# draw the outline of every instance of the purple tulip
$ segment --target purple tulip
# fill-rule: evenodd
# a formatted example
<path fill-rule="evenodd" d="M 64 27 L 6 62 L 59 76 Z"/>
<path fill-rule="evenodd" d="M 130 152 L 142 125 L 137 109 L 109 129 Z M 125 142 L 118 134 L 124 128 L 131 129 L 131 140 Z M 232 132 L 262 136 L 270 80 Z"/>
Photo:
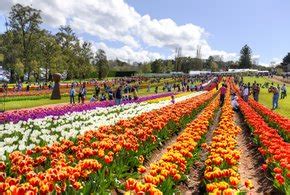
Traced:
<path fill-rule="evenodd" d="M 11 122 L 16 123 L 19 121 L 26 121 L 30 119 L 34 119 L 43 118 L 47 116 L 61 116 L 68 113 L 86 111 L 95 109 L 99 107 L 109 107 L 115 105 L 115 103 L 112 99 L 111 101 L 96 102 L 83 104 L 68 105 L 64 105 L 45 108 L 38 108 L 22 110 L 18 110 L 10 112 L 1 113 L 0 116 L 0 123 L 2 124 L 6 122 Z M 139 103 L 141 102 L 164 97 L 170 96 L 173 94 L 171 93 L 164 93 L 160 94 L 156 94 L 148 96 L 144 96 L 140 97 L 136 100 L 126 101 L 122 101 L 122 104 L 126 104 L 136 102 L 134 103 Z"/>

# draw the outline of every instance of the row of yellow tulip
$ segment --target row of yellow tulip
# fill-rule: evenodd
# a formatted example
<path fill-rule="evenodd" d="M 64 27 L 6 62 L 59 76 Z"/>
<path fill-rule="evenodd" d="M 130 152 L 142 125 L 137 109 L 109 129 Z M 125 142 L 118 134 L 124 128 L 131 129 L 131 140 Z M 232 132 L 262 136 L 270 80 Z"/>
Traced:
<path fill-rule="evenodd" d="M 203 147 L 209 152 L 209 154 L 205 163 L 205 169 L 204 176 L 206 185 L 206 189 L 208 193 L 219 194 L 234 194 L 239 192 L 239 186 L 241 182 L 240 178 L 240 174 L 238 172 L 238 167 L 240 156 L 240 151 L 237 147 L 237 136 L 241 130 L 235 123 L 234 116 L 234 112 L 230 104 L 229 91 L 226 96 L 225 102 L 222 108 L 221 118 L 218 127 L 214 130 L 213 135 L 212 141 L 210 145 L 204 144 L 203 143 Z M 250 181 L 246 182 L 247 187 L 253 187 Z"/>
<path fill-rule="evenodd" d="M 174 186 L 181 180 L 190 164 L 189 162 L 191 161 L 197 148 L 201 144 L 200 142 L 202 138 L 207 131 L 210 125 L 210 121 L 214 116 L 215 112 L 213 111 L 218 108 L 219 103 L 218 98 L 215 98 L 202 112 L 198 117 L 186 126 L 186 127 L 177 138 L 176 142 L 175 142 L 167 148 L 167 150 L 158 161 L 153 163 L 148 167 L 140 166 L 138 170 L 140 175 L 139 179 L 136 180 L 131 178 L 126 181 L 126 190 L 130 191 L 134 193 L 167 194 L 171 194 L 174 190 Z"/>

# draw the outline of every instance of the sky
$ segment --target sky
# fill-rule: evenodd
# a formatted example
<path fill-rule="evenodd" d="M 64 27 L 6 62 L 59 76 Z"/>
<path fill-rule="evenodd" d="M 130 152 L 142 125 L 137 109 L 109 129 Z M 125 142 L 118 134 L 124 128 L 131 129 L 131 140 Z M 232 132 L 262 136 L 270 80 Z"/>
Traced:
<path fill-rule="evenodd" d="M 109 59 L 119 59 L 129 62 L 140 62 L 149 61 L 159 58 L 174 58 L 176 48 L 181 48 L 183 56 L 190 56 L 195 57 L 197 48 L 201 49 L 202 58 L 206 58 L 211 55 L 220 55 L 225 60 L 238 60 L 240 50 L 246 43 L 251 47 L 254 58 L 258 60 L 259 64 L 268 66 L 272 62 L 279 63 L 290 50 L 290 0 L 177 0 L 72 0 L 68 1 L 60 0 L 0 0 L 0 32 L 5 32 L 5 17 L 8 17 L 11 6 L 16 3 L 28 5 L 41 10 L 44 22 L 41 26 L 55 33 L 60 25 L 70 25 L 81 40 L 90 41 L 93 45 L 93 50 L 104 49 Z"/>

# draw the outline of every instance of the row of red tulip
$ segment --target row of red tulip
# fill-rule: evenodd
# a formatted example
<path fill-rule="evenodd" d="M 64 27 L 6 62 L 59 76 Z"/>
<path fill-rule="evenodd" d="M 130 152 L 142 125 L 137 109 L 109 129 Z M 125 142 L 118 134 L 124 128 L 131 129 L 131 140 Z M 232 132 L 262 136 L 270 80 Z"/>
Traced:
<path fill-rule="evenodd" d="M 241 110 L 245 118 L 245 120 L 251 129 L 255 137 L 255 142 L 260 145 L 259 152 L 264 156 L 266 164 L 262 165 L 262 169 L 266 170 L 268 168 L 270 169 L 275 179 L 274 183 L 275 187 L 285 192 L 290 191 L 289 187 L 290 171 L 290 144 L 284 141 L 282 137 L 278 134 L 277 130 L 270 127 L 268 125 L 258 113 L 250 106 L 247 103 L 240 99 L 239 102 Z"/>
<path fill-rule="evenodd" d="M 285 140 L 285 141 L 289 142 L 290 136 L 290 119 L 287 118 L 282 116 L 279 114 L 274 112 L 270 109 L 263 105 L 251 99 L 249 99 L 249 103 L 252 107 L 253 108 L 271 125 L 271 123 L 273 127 L 275 127 L 280 130 L 280 134 Z"/>

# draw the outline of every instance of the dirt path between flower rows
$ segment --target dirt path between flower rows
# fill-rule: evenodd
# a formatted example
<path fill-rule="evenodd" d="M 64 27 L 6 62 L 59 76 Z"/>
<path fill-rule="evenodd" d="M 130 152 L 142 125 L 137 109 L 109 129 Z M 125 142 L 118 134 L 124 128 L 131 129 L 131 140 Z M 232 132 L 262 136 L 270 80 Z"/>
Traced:
<path fill-rule="evenodd" d="M 208 153 L 206 149 L 201 149 L 201 150 L 198 154 L 198 159 L 190 169 L 190 171 L 188 175 L 187 176 L 187 180 L 183 183 L 176 187 L 181 193 L 182 194 L 203 194 L 205 190 L 201 188 L 202 184 L 205 163 L 204 163 L 207 158 Z M 208 131 L 205 136 L 206 138 L 205 142 L 206 144 L 210 144 L 212 139 L 214 130 L 216 129 L 219 123 L 220 119 L 221 112 L 221 108 L 219 108 L 219 109 L 215 114 L 214 118 L 211 125 L 210 126 Z"/>
<path fill-rule="evenodd" d="M 268 194 L 273 193 L 273 182 L 268 178 L 272 176 L 265 174 L 267 173 L 260 169 L 263 162 L 263 158 L 257 149 L 258 147 L 253 143 L 251 138 L 252 136 L 248 127 L 244 121 L 241 115 L 236 113 L 234 117 L 236 124 L 241 127 L 242 131 L 239 133 L 237 141 L 238 141 L 238 147 L 241 153 L 240 163 L 238 171 L 241 177 L 241 182 L 242 186 L 241 190 L 246 190 L 245 186 L 244 184 L 247 179 L 252 181 L 254 188 L 246 191 L 251 194 Z"/>
<path fill-rule="evenodd" d="M 171 145 L 175 143 L 179 135 L 183 132 L 185 128 L 182 129 L 182 130 L 172 136 L 165 142 L 161 148 L 154 150 L 154 151 L 151 155 L 150 159 L 144 163 L 144 166 L 147 168 L 149 168 L 150 164 L 154 163 L 161 159 L 162 155 L 166 152 L 167 152 L 167 148 Z M 204 109 L 202 109 L 195 117 L 193 120 L 188 123 L 188 124 L 197 118 L 202 113 Z M 211 100 L 210 104 L 213 100 Z"/>

